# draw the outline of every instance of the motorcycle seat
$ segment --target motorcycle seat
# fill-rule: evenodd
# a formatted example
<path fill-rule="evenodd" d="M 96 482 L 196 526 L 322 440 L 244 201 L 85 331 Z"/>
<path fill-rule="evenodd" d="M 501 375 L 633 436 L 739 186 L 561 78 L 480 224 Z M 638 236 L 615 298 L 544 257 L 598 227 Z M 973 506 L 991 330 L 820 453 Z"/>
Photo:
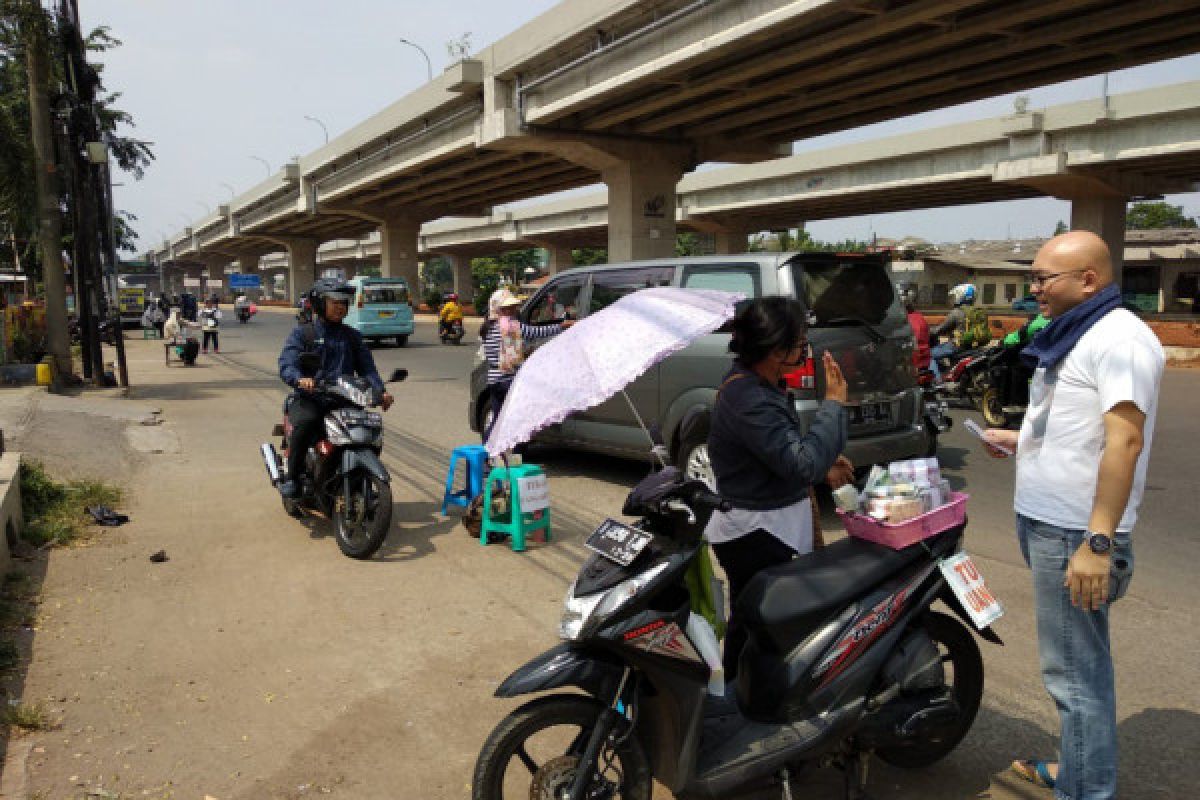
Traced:
<path fill-rule="evenodd" d="M 736 610 L 759 641 L 773 641 L 781 650 L 795 645 L 829 617 L 831 613 L 843 607 L 851 600 L 921 559 L 930 559 L 928 552 L 920 543 L 898 550 L 852 537 L 846 537 L 787 563 L 764 569 L 750 581 L 738 601 Z M 938 553 L 938 546 L 948 537 L 957 536 L 957 529 L 952 529 L 925 542 Z"/>

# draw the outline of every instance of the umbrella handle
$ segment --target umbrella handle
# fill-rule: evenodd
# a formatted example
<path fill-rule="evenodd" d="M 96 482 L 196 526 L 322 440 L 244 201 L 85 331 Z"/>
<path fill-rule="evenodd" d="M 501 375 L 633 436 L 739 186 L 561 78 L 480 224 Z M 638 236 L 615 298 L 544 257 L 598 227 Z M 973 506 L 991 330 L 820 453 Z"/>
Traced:
<path fill-rule="evenodd" d="M 651 452 L 658 461 L 661 467 L 665 468 L 667 465 L 662 453 L 662 449 L 654 439 L 624 388 L 622 388 L 621 392 L 639 425 L 649 440 L 651 445 Z"/>

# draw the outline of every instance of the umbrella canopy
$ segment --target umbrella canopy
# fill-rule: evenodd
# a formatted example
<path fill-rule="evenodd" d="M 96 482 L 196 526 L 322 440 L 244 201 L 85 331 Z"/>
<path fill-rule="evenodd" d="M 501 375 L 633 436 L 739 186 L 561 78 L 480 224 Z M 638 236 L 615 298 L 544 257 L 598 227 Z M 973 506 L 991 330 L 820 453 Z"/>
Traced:
<path fill-rule="evenodd" d="M 734 315 L 736 305 L 744 295 L 714 290 L 649 288 L 626 295 L 608 307 L 585 318 L 535 351 L 520 368 L 485 447 L 495 456 L 529 440 L 538 430 L 563 421 L 569 414 L 596 406 L 621 390 L 655 364 L 705 334 L 714 331 Z"/>

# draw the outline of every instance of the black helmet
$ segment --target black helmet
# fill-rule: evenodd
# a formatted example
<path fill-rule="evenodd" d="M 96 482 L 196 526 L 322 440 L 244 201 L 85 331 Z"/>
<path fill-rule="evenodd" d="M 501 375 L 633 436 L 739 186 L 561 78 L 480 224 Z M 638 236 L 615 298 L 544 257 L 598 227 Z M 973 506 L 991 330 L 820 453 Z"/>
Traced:
<path fill-rule="evenodd" d="M 325 317 L 325 301 L 331 298 L 349 303 L 356 290 L 343 280 L 336 278 L 322 278 L 317 280 L 307 294 L 314 311 L 323 318 Z"/>

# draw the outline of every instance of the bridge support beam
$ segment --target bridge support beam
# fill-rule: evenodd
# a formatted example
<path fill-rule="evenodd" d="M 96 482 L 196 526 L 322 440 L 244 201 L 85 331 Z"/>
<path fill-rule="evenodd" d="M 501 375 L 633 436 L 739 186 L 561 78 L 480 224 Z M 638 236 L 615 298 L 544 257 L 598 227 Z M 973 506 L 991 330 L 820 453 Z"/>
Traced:
<path fill-rule="evenodd" d="M 1127 197 L 1123 196 L 1092 195 L 1071 198 L 1071 230 L 1086 230 L 1096 233 L 1104 240 L 1111 254 L 1115 282 L 1120 286 L 1123 267 Z"/>
<path fill-rule="evenodd" d="M 665 258 L 675 255 L 676 233 L 676 186 L 684 171 L 682 167 L 669 161 L 647 156 L 627 160 L 602 171 L 602 177 L 608 188 L 609 216 L 609 232 L 608 253 L 611 262 L 653 258 Z"/>
<path fill-rule="evenodd" d="M 419 278 L 418 260 L 419 234 L 422 218 L 407 214 L 397 214 L 383 218 L 380 224 L 381 276 L 392 278 L 402 278 L 408 283 L 410 291 L 415 303 L 420 301 L 421 289 Z"/>

